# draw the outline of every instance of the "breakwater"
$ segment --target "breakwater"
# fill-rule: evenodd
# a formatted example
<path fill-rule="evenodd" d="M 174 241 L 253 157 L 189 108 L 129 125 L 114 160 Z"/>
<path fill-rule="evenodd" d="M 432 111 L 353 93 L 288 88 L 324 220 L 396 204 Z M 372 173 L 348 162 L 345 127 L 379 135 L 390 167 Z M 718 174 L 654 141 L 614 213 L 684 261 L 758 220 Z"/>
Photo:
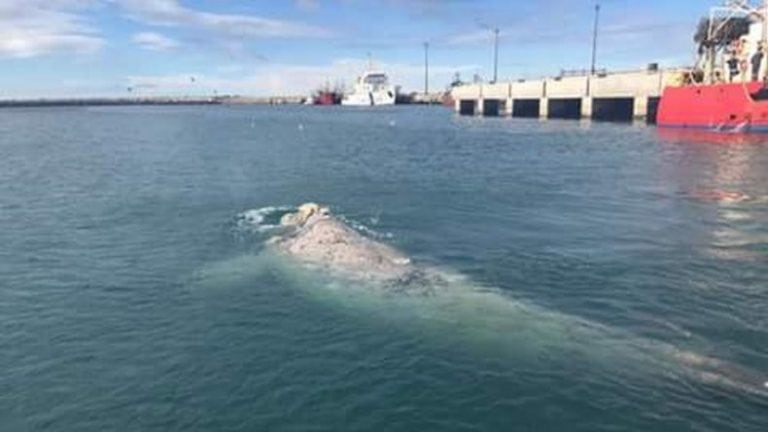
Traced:
<path fill-rule="evenodd" d="M 65 99 L 29 99 L 7 100 L 0 100 L 0 108 L 24 107 L 91 106 L 111 106 L 134 105 L 211 105 L 224 103 L 224 98 L 69 98 Z"/>
<path fill-rule="evenodd" d="M 233 104 L 271 105 L 294 104 L 304 103 L 305 98 L 298 96 L 278 96 L 258 97 L 236 96 L 225 95 L 212 97 L 145 97 L 123 98 L 51 98 L 29 99 L 12 99 L 0 100 L 0 108 L 29 107 L 60 107 L 83 106 L 119 106 L 142 105 L 210 105 Z"/>

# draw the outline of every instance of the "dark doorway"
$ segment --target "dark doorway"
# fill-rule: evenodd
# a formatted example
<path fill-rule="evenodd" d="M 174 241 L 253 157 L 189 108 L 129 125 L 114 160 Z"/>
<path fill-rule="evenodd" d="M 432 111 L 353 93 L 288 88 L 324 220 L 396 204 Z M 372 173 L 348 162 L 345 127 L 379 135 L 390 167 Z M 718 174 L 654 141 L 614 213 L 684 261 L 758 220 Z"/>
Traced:
<path fill-rule="evenodd" d="M 500 115 L 501 100 L 495 99 L 483 99 L 483 115 L 490 117 L 496 117 Z"/>
<path fill-rule="evenodd" d="M 475 115 L 475 107 L 476 103 L 475 100 L 460 100 L 459 105 L 459 115 Z"/>
<path fill-rule="evenodd" d="M 540 99 L 516 99 L 513 101 L 512 114 L 513 117 L 526 118 L 538 118 L 540 114 Z"/>
<path fill-rule="evenodd" d="M 553 119 L 581 119 L 581 110 L 582 102 L 581 98 L 575 98 L 571 99 L 549 99 L 548 118 Z"/>
<path fill-rule="evenodd" d="M 592 112 L 591 119 L 601 121 L 626 122 L 632 122 L 634 114 L 634 98 L 594 98 L 592 104 Z"/>

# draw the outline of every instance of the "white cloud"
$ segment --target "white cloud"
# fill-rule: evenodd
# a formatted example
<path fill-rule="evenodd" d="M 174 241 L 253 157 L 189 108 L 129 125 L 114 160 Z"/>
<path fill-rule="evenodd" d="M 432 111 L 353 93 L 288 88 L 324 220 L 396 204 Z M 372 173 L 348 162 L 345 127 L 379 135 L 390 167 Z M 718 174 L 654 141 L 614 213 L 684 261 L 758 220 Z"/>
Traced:
<path fill-rule="evenodd" d="M 368 61 L 363 59 L 340 59 L 326 65 L 312 65 L 278 64 L 256 67 L 256 73 L 232 77 L 226 74 L 220 75 L 209 75 L 190 73 L 154 76 L 132 76 L 127 78 L 127 85 L 133 88 L 136 94 L 151 94 L 164 95 L 185 94 L 190 95 L 211 94 L 215 91 L 219 94 L 231 94 L 260 96 L 283 95 L 306 95 L 327 83 L 335 84 L 338 78 L 343 77 L 348 89 L 357 75 L 366 69 Z M 405 92 L 421 90 L 423 83 L 424 66 L 399 63 L 374 64 L 377 69 L 387 72 L 392 83 L 401 86 Z M 456 72 L 469 73 L 477 69 L 477 65 L 431 65 L 430 70 L 430 80 L 435 90 L 438 83 L 447 84 Z"/>
<path fill-rule="evenodd" d="M 179 47 L 178 42 L 161 34 L 152 32 L 142 32 L 133 34 L 132 41 L 144 49 L 155 51 L 170 51 Z"/>
<path fill-rule="evenodd" d="M 443 42 L 445 45 L 449 46 L 480 45 L 492 43 L 494 36 L 490 30 L 485 29 L 476 30 L 465 32 L 447 37 Z"/>
<path fill-rule="evenodd" d="M 305 12 L 311 12 L 316 10 L 319 8 L 319 4 L 318 0 L 296 0 L 295 2 L 298 9 Z"/>
<path fill-rule="evenodd" d="M 213 13 L 201 11 L 184 6 L 177 0 L 115 0 L 132 19 L 147 24 L 161 26 L 187 27 L 207 30 L 226 35 L 241 37 L 285 38 L 300 37 L 326 37 L 331 35 L 331 31 L 327 29 L 296 22 L 265 18 L 253 15 Z"/>
<path fill-rule="evenodd" d="M 81 15 L 77 14 L 77 10 L 93 3 L 88 0 L 65 0 L 54 2 L 39 0 L 1 0 L 0 5 L 0 56 L 24 58 L 60 52 L 89 53 L 97 51 L 104 45 L 104 41 L 95 29 L 91 27 Z"/>

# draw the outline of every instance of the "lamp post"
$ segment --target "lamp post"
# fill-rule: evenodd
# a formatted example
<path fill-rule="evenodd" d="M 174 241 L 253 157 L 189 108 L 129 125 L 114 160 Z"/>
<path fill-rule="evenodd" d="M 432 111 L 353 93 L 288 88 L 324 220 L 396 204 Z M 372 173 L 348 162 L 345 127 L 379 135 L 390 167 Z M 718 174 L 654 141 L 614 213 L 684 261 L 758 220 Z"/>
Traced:
<path fill-rule="evenodd" d="M 497 26 L 494 30 L 494 75 L 493 82 L 496 83 L 498 79 L 498 58 L 499 36 L 499 29 Z"/>
<path fill-rule="evenodd" d="M 479 25 L 484 29 L 491 30 L 493 33 L 494 37 L 493 41 L 494 45 L 493 70 L 493 83 L 497 82 L 498 78 L 498 59 L 499 37 L 500 31 L 498 27 L 491 28 L 489 25 L 479 21 Z"/>
<path fill-rule="evenodd" d="M 424 45 L 424 62 L 425 66 L 424 87 L 424 94 L 428 96 L 429 90 L 429 42 L 424 42 L 423 47 Z"/>
<path fill-rule="evenodd" d="M 593 76 L 596 72 L 596 58 L 597 52 L 598 32 L 600 5 L 597 0 L 595 3 L 595 11 L 593 32 L 592 49 L 591 72 Z"/>

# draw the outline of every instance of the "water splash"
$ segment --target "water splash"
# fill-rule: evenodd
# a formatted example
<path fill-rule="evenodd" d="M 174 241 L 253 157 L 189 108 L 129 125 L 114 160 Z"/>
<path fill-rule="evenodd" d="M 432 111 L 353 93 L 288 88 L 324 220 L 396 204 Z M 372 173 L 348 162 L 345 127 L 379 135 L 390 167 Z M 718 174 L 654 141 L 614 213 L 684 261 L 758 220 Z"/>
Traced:
<path fill-rule="evenodd" d="M 286 206 L 269 206 L 260 208 L 246 210 L 236 215 L 235 220 L 236 225 L 239 229 L 248 230 L 254 230 L 258 232 L 268 232 L 279 227 L 280 218 L 285 214 L 294 210 L 294 207 Z"/>

